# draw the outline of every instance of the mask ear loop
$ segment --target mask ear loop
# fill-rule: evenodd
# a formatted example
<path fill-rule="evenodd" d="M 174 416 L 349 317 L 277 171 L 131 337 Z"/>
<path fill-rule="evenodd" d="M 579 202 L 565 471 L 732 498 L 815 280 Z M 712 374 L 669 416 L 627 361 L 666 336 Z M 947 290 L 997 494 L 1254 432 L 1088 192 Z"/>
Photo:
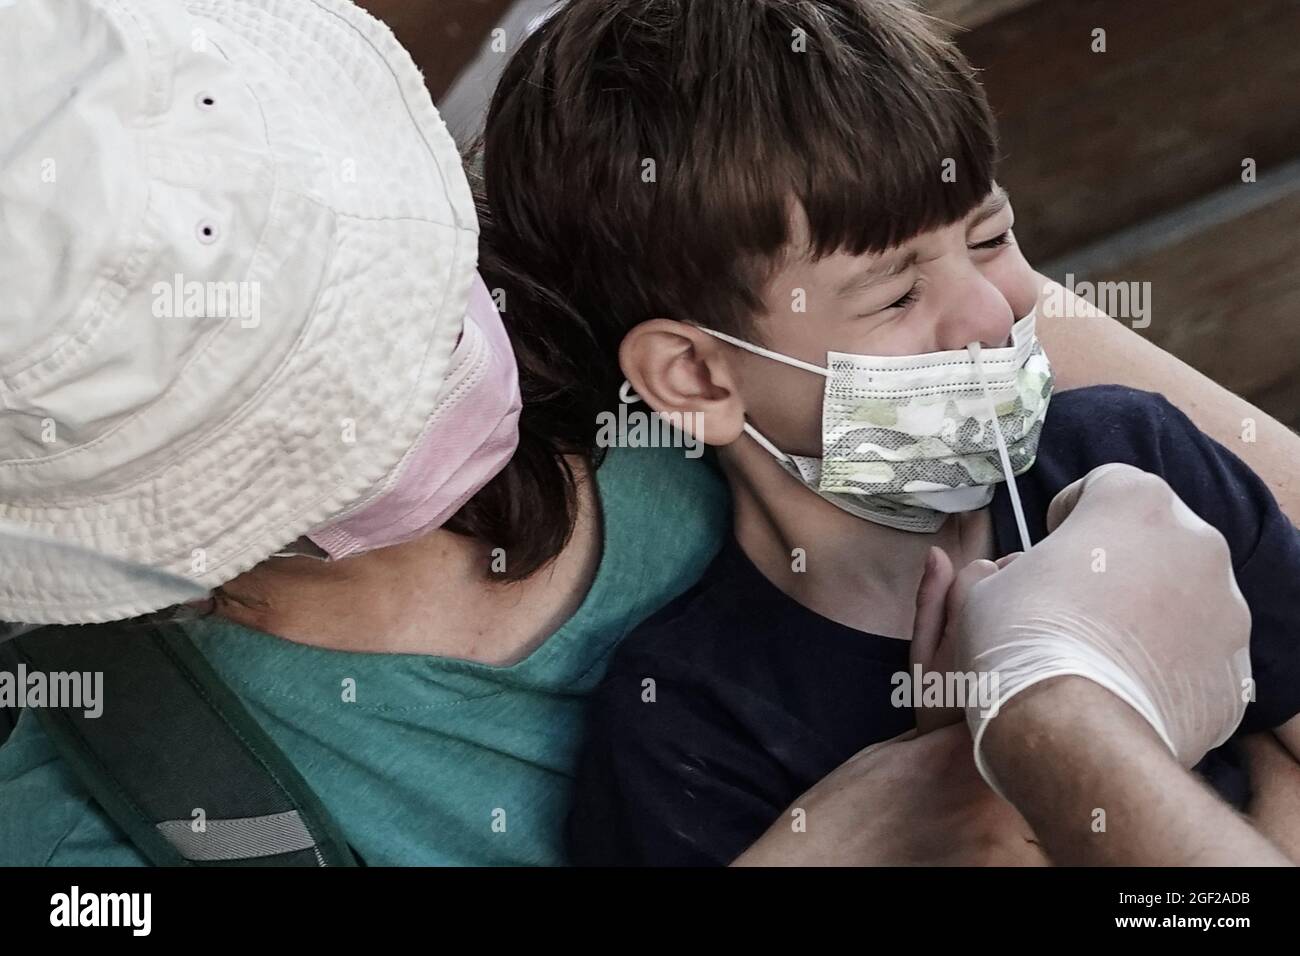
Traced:
<path fill-rule="evenodd" d="M 1010 494 L 1017 527 L 1024 551 L 1029 551 L 1032 546 L 1015 477 L 1006 445 L 1002 435 L 995 407 L 989 394 L 981 359 L 981 345 L 977 342 L 970 344 L 967 348 L 973 362 L 982 387 L 1002 466 Z"/>
<path fill-rule="evenodd" d="M 787 365 L 809 371 L 828 379 L 832 377 L 832 373 L 829 369 L 769 350 L 721 332 L 699 326 L 699 330 L 711 336 L 757 355 L 771 359 Z M 790 456 L 780 450 L 747 421 L 743 425 L 744 431 L 777 460 L 794 466 L 794 461 Z M 626 404 L 633 404 L 642 400 L 632 389 L 630 381 L 625 379 L 619 389 L 619 400 Z"/>
<path fill-rule="evenodd" d="M 743 426 L 745 432 L 776 458 L 780 461 L 788 463 L 793 465 L 793 460 L 787 455 L 781 451 L 748 422 L 745 422 Z M 626 404 L 634 404 L 642 401 L 641 397 L 634 392 L 630 381 L 625 379 L 621 385 L 618 394 L 620 401 Z"/>
<path fill-rule="evenodd" d="M 781 363 L 793 367 L 812 372 L 826 378 L 832 377 L 832 373 L 829 369 L 764 348 L 734 337 L 730 335 L 700 326 L 699 330 L 715 338 L 752 353 Z"/>
<path fill-rule="evenodd" d="M 833 373 L 829 369 L 773 351 L 721 332 L 700 326 L 700 330 L 713 337 L 756 355 L 816 374 L 824 378 L 830 379 Z M 746 420 L 743 425 L 743 430 L 755 441 L 778 461 L 797 468 L 793 458 L 779 449 Z"/>

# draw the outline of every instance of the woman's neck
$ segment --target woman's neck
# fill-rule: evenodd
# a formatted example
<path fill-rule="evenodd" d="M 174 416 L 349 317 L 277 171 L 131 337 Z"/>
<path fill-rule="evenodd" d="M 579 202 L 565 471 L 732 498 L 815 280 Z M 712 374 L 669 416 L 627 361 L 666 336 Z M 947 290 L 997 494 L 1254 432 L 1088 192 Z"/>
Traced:
<path fill-rule="evenodd" d="M 526 658 L 573 614 L 588 592 L 600 562 L 602 540 L 598 498 L 589 466 L 576 459 L 572 463 L 578 484 L 578 519 L 568 544 L 552 562 L 522 581 L 502 581 L 493 570 L 492 545 L 441 529 L 405 543 L 332 562 L 300 558 L 276 558 L 265 561 L 221 588 L 214 612 L 236 622 L 296 642 L 345 651 L 442 655 L 501 666 Z"/>

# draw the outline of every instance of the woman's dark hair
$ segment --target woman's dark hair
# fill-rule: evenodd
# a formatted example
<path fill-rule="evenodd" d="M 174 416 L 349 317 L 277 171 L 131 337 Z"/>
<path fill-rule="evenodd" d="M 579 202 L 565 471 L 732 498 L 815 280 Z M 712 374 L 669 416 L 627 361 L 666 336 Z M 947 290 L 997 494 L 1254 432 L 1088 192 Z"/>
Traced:
<path fill-rule="evenodd" d="M 506 548 L 508 577 L 525 577 L 554 557 L 569 539 L 575 519 L 575 477 L 564 456 L 599 462 L 596 416 L 618 402 L 618 346 L 631 327 L 656 316 L 695 322 L 761 340 L 764 284 L 789 252 L 791 203 L 802 205 L 811 229 L 810 255 L 877 253 L 930 229 L 956 222 L 981 202 L 992 188 L 997 152 L 995 123 L 973 70 L 953 44 L 933 31 L 930 19 L 902 0 L 571 0 L 527 38 L 509 60 L 491 102 L 482 139 L 469 159 L 480 219 L 480 273 L 503 302 L 502 315 L 517 356 L 524 402 L 519 449 L 507 468 L 458 513 L 448 527 Z"/>

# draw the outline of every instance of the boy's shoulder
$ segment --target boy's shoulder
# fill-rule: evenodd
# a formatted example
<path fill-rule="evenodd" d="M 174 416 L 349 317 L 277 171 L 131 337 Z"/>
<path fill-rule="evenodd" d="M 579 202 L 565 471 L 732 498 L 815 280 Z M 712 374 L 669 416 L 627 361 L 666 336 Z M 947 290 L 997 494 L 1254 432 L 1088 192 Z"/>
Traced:
<path fill-rule="evenodd" d="M 614 668 L 650 661 L 669 663 L 679 673 L 724 674 L 731 657 L 728 635 L 747 634 L 756 642 L 762 641 L 775 611 L 770 592 L 775 588 L 748 563 L 734 538 L 728 537 L 720 551 L 692 586 L 637 625 L 616 650 L 611 663 Z"/>
<path fill-rule="evenodd" d="M 1208 436 L 1164 396 L 1121 386 L 1108 385 L 1075 389 L 1054 395 L 1046 416 L 1034 466 L 1018 480 L 1034 541 L 1044 537 L 1047 505 L 1058 492 L 1103 464 L 1126 463 L 1163 478 L 1192 510 L 1226 536 L 1237 568 L 1250 557 L 1265 526 L 1287 524 L 1266 485 L 1235 453 Z M 1005 486 L 999 486 L 999 497 L 1005 497 Z"/>
<path fill-rule="evenodd" d="M 1087 439 L 1089 444 L 1077 450 L 1082 454 L 1095 454 L 1098 446 L 1135 446 L 1135 453 L 1140 454 L 1151 447 L 1152 439 L 1166 432 L 1180 434 L 1198 430 L 1188 417 L 1161 394 L 1118 385 L 1098 385 L 1058 392 L 1052 396 L 1044 424 L 1044 439 L 1051 438 L 1057 446 L 1069 440 Z"/>
<path fill-rule="evenodd" d="M 1029 477 L 1057 491 L 1103 464 L 1124 463 L 1164 477 L 1171 485 L 1204 472 L 1205 459 L 1217 457 L 1222 450 L 1196 427 L 1187 416 L 1162 395 L 1118 385 L 1102 385 L 1075 389 L 1055 394 L 1048 409 L 1039 444 L 1037 461 Z"/>
<path fill-rule="evenodd" d="M 813 697 L 812 686 L 833 687 L 850 675 L 866 675 L 905 667 L 907 644 L 894 638 L 866 633 L 815 613 L 773 583 L 749 558 L 734 537 L 730 537 L 697 583 L 637 626 L 614 652 L 606 678 L 613 682 L 654 674 L 681 687 L 689 686 L 728 699 L 744 698 L 751 706 L 757 699 L 792 701 Z"/>

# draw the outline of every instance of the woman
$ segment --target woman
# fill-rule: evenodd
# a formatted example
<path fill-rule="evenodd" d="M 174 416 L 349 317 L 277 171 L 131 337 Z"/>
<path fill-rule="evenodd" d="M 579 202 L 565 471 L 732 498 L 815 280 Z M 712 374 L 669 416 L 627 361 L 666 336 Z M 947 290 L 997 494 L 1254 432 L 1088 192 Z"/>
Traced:
<path fill-rule="evenodd" d="M 1 283 L 20 306 L 0 322 L 0 363 L 8 390 L 0 422 L 0 519 L 193 577 L 214 591 L 211 616 L 185 623 L 191 639 L 314 789 L 368 863 L 562 863 L 562 827 L 584 702 L 610 651 L 633 625 L 692 583 L 723 538 L 727 502 L 711 470 L 668 449 L 596 449 L 594 412 L 614 400 L 606 385 L 616 373 L 568 302 L 493 227 L 512 196 L 487 194 L 481 270 L 487 289 L 501 289 L 523 394 L 516 452 L 502 468 L 514 414 L 508 393 L 486 388 L 495 410 L 437 432 L 456 349 L 491 312 L 463 320 L 472 283 L 468 194 L 415 69 L 385 31 L 343 0 L 267 4 L 253 17 L 231 2 L 154 24 L 193 69 L 158 77 L 172 97 L 138 101 L 177 124 L 146 196 L 130 176 L 63 178 L 67 192 L 32 200 L 33 179 L 5 177 L 5 212 L 5 250 L 42 238 L 57 244 L 8 261 Z M 0 751 L 0 863 L 139 864 L 144 860 L 94 803 L 29 712 Z M 1113 380 L 1166 393 L 1212 434 L 1227 437 L 1248 414 L 1260 422 L 1261 441 L 1243 452 L 1296 516 L 1300 498 L 1284 463 L 1300 452 L 1294 435 L 1113 322 L 1042 324 L 1062 387 Z M 31 85 L 43 77 L 76 75 L 86 60 L 139 55 L 121 22 L 104 23 L 83 3 L 63 0 L 3 49 L 5 113 L 49 125 L 58 156 L 83 155 L 126 137 L 122 129 L 67 129 Z M 100 604 L 56 573 L 0 587 L 0 620 L 103 620 L 156 610 L 143 600 Z M 186 280 L 257 282 L 258 308 L 211 326 L 183 324 Z M 1016 838 L 995 797 L 972 783 L 951 808 L 951 849 Z M 162 207 L 179 215 L 134 257 L 117 254 L 117 283 L 97 278 L 118 231 Z M 175 148 L 197 138 L 233 172 L 213 197 L 193 153 Z M 83 297 L 119 320 L 112 334 L 87 337 Z M 133 99 L 113 70 L 77 95 Z M 944 770 L 938 760 L 906 768 L 920 790 Z M 471 470 L 455 489 L 459 468 L 437 479 L 421 478 L 452 459 Z M 501 375 L 501 353 L 484 345 L 483 376 Z M 496 109 L 490 119 L 505 150 L 509 117 Z M 44 154 L 5 149 L 15 164 Z M 883 832 L 908 840 L 903 817 Z M 194 35 L 213 40 L 209 50 L 192 50 Z M 149 307 L 123 312 L 121 297 Z M 57 440 L 39 440 L 47 418 Z M 536 37 L 516 57 L 536 55 Z M 420 436 L 439 435 L 431 454 Z M 31 332 L 37 311 L 50 321 Z"/>

